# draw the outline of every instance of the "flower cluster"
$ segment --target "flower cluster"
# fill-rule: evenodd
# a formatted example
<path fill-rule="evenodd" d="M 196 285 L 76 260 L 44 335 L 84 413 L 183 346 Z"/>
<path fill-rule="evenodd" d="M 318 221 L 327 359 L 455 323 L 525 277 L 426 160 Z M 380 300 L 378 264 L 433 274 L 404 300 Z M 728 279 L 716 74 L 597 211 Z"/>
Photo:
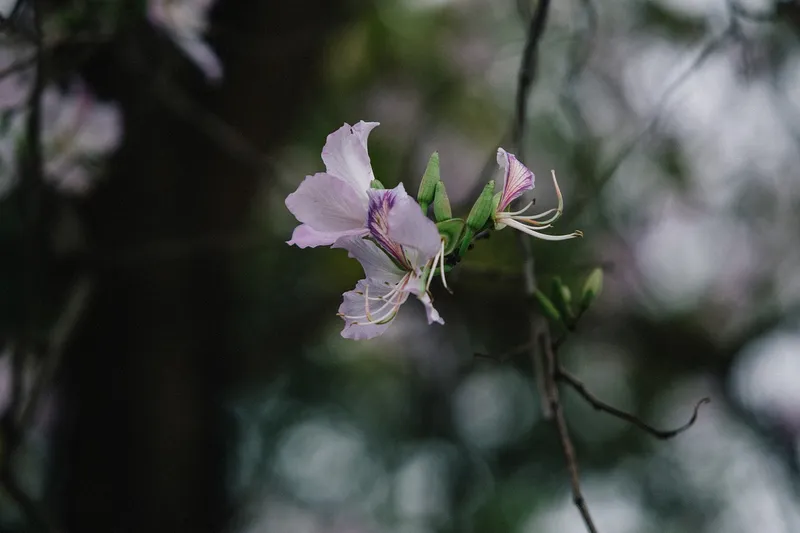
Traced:
<path fill-rule="evenodd" d="M 563 240 L 581 236 L 580 232 L 557 236 L 544 233 L 562 214 L 563 200 L 553 173 L 559 207 L 536 215 L 525 214 L 532 204 L 519 211 L 509 211 L 511 203 L 534 185 L 534 174 L 513 155 L 500 148 L 497 153 L 498 163 L 503 171 L 502 185 L 496 194 L 494 181 L 487 184 L 466 219 L 453 218 L 444 185 L 440 179 L 438 154 L 434 153 L 420 185 L 416 200 L 408 195 L 403 185 L 387 190 L 374 176 L 367 147 L 368 136 L 379 123 L 362 121 L 352 126 L 346 124 L 328 136 L 321 155 L 327 171 L 307 177 L 285 201 L 287 207 L 300 223 L 288 242 L 301 248 L 323 246 L 344 249 L 362 265 L 365 275 L 351 291 L 345 291 L 338 315 L 346 322 L 341 336 L 353 339 L 369 339 L 380 335 L 388 329 L 403 303 L 413 294 L 424 305 L 429 323 L 445 323 L 434 307 L 430 289 L 433 278 L 440 275 L 443 286 L 449 290 L 445 275 L 464 255 L 477 235 L 485 231 L 502 229 L 507 226 L 544 240 Z M 428 219 L 427 212 L 432 204 L 434 220 Z"/>

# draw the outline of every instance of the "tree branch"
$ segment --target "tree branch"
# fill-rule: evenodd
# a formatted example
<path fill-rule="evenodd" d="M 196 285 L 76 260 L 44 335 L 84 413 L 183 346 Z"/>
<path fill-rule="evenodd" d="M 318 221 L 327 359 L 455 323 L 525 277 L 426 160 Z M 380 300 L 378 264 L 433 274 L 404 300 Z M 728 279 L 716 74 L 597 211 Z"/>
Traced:
<path fill-rule="evenodd" d="M 658 439 L 665 440 L 673 438 L 687 430 L 693 426 L 697 420 L 700 407 L 705 404 L 710 403 L 710 398 L 705 397 L 698 401 L 694 408 L 693 414 L 688 422 L 677 428 L 672 430 L 660 430 L 653 427 L 646 423 L 636 416 L 632 414 L 614 407 L 598 398 L 586 388 L 586 387 L 578 378 L 571 374 L 562 367 L 559 366 L 556 371 L 555 380 L 566 383 L 571 387 L 593 407 L 598 410 L 630 423 L 647 433 Z"/>

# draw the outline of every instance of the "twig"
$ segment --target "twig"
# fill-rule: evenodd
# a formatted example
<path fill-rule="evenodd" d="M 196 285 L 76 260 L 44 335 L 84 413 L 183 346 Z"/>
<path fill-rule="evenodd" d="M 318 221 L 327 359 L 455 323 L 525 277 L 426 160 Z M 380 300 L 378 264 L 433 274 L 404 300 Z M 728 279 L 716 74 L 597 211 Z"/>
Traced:
<path fill-rule="evenodd" d="M 579 473 L 576 454 L 568 430 L 556 383 L 556 378 L 558 367 L 555 354 L 547 334 L 539 336 L 540 347 L 545 356 L 547 368 L 545 375 L 545 382 L 547 395 L 550 406 L 555 418 L 556 426 L 564 453 L 570 475 L 570 480 L 573 502 L 579 510 L 587 529 L 591 533 L 597 533 L 597 529 L 594 523 L 581 490 Z"/>
<path fill-rule="evenodd" d="M 593 407 L 597 410 L 604 412 L 622 420 L 629 422 L 645 432 L 658 439 L 665 440 L 673 438 L 691 428 L 697 420 L 700 407 L 705 404 L 710 403 L 710 398 L 706 397 L 698 401 L 694 408 L 693 414 L 688 422 L 677 428 L 672 430 L 660 430 L 653 427 L 646 423 L 636 416 L 632 414 L 614 407 L 604 402 L 591 393 L 579 379 L 561 367 L 558 367 L 554 378 L 567 384 L 571 387 Z"/>
<path fill-rule="evenodd" d="M 31 426 L 42 395 L 47 390 L 60 363 L 66 345 L 75 328 L 81 319 L 89 301 L 92 291 L 92 283 L 87 277 L 78 281 L 73 288 L 64 310 L 52 329 L 45 360 L 38 372 L 30 393 L 23 406 L 19 419 L 19 424 L 23 431 Z"/>

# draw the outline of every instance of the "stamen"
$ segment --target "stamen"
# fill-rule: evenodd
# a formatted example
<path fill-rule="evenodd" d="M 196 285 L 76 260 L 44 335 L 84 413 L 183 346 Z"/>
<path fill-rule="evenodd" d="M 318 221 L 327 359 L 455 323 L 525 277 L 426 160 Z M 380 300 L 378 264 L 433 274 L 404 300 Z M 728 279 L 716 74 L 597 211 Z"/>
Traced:
<path fill-rule="evenodd" d="M 582 232 L 577 230 L 569 235 L 550 235 L 538 232 L 530 227 L 525 225 L 518 221 L 513 219 L 508 219 L 503 222 L 507 225 L 534 237 L 549 241 L 561 241 L 583 236 Z"/>
<path fill-rule="evenodd" d="M 452 292 L 449 288 L 446 282 L 445 273 L 444 266 L 445 268 L 444 257 L 444 239 L 441 242 L 441 251 L 439 255 L 440 265 L 440 274 L 442 281 L 442 283 L 445 289 L 452 294 Z"/>
<path fill-rule="evenodd" d="M 434 257 L 431 263 L 425 266 L 430 268 L 427 280 L 425 284 L 425 292 L 428 292 L 433 278 L 434 278 L 435 268 L 440 256 L 443 252 L 443 240 L 442 242 L 442 246 L 440 250 Z"/>

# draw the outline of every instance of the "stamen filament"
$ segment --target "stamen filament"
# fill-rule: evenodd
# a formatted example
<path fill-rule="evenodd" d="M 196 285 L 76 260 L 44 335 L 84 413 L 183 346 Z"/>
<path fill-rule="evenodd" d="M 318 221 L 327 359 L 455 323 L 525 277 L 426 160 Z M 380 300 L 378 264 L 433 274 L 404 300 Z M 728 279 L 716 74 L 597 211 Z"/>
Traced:
<path fill-rule="evenodd" d="M 549 241 L 561 241 L 584 236 L 580 230 L 567 235 L 550 235 L 539 232 L 530 227 L 525 225 L 518 221 L 513 219 L 508 219 L 503 221 L 507 225 L 534 237 Z"/>

